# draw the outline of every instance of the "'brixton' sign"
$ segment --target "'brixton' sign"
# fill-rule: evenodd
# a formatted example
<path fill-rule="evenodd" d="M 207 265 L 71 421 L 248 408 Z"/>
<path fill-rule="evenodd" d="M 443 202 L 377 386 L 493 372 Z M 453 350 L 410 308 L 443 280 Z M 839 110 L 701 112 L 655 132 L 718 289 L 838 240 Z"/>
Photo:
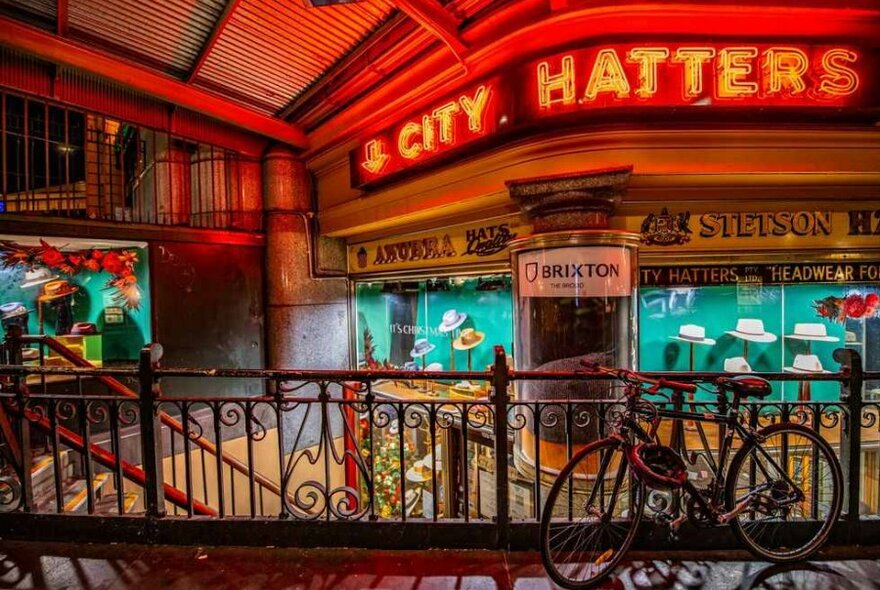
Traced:
<path fill-rule="evenodd" d="M 409 115 L 394 126 L 367 139 L 349 154 L 353 186 L 362 187 L 375 183 L 501 131 L 503 125 L 509 128 L 555 115 L 573 115 L 607 109 L 682 108 L 835 108 L 860 106 L 867 102 L 865 87 L 874 81 L 867 75 L 875 58 L 853 47 L 757 44 L 650 43 L 592 46 L 552 55 L 523 65 L 469 87 L 462 88 L 456 94 Z"/>

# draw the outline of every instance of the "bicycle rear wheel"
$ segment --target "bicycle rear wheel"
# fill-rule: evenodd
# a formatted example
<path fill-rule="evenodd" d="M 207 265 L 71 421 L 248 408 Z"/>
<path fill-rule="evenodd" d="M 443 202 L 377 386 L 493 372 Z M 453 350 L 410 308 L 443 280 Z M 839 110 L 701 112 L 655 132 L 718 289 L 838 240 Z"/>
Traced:
<path fill-rule="evenodd" d="M 542 557 L 547 572 L 558 585 L 571 589 L 582 589 L 591 587 L 610 575 L 623 557 L 632 542 L 642 516 L 644 497 L 644 487 L 632 474 L 619 440 L 603 439 L 592 443 L 574 455 L 558 476 L 549 493 L 543 510 L 540 529 Z"/>
<path fill-rule="evenodd" d="M 756 555 L 777 563 L 786 563 L 806 559 L 823 545 L 842 510 L 843 480 L 841 466 L 830 445 L 818 434 L 800 425 L 780 423 L 761 430 L 762 443 L 744 445 L 733 458 L 728 475 L 726 494 L 727 509 L 732 510 L 741 502 L 747 502 L 747 508 L 730 521 L 734 530 L 743 543 Z"/>

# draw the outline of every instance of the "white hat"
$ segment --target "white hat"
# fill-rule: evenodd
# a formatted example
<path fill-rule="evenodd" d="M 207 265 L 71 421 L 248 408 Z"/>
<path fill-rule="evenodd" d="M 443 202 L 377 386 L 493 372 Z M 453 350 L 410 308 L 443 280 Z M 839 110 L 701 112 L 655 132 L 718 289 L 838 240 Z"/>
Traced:
<path fill-rule="evenodd" d="M 413 358 L 418 358 L 424 356 L 434 350 L 436 346 L 428 341 L 427 339 L 423 338 L 421 339 L 417 339 L 414 343 L 414 347 L 411 351 L 410 356 Z"/>
<path fill-rule="evenodd" d="M 23 289 L 44 284 L 58 278 L 57 276 L 53 275 L 49 269 L 44 267 L 38 267 L 27 271 L 26 270 L 24 277 L 24 282 L 19 287 Z"/>
<path fill-rule="evenodd" d="M 765 331 L 763 321 L 759 319 L 741 319 L 737 320 L 737 325 L 735 330 L 725 332 L 730 335 L 747 341 L 767 343 L 777 341 L 777 335 Z"/>
<path fill-rule="evenodd" d="M 442 333 L 451 332 L 460 326 L 467 318 L 467 314 L 458 312 L 454 309 L 450 309 L 443 313 L 441 324 L 438 327 L 438 331 Z"/>
<path fill-rule="evenodd" d="M 672 339 L 692 343 L 699 344 L 714 345 L 717 341 L 705 337 L 705 328 L 701 326 L 693 324 L 680 325 L 678 335 L 669 337 Z"/>
<path fill-rule="evenodd" d="M 845 333 L 845 345 L 861 345 L 862 343 L 857 340 L 857 336 L 855 332 L 847 330 Z"/>
<path fill-rule="evenodd" d="M 787 338 L 812 341 L 835 342 L 840 341 L 839 337 L 833 336 L 828 336 L 825 324 L 819 323 L 796 323 L 794 327 L 794 333 L 786 336 Z"/>
<path fill-rule="evenodd" d="M 418 460 L 406 471 L 406 480 L 417 483 L 424 482 L 431 480 L 433 476 L 431 465 L 427 464 L 422 460 Z"/>
<path fill-rule="evenodd" d="M 436 372 L 441 371 L 443 370 L 443 366 L 441 363 L 437 362 L 432 362 L 427 365 L 424 370 L 430 372 Z"/>
<path fill-rule="evenodd" d="M 725 359 L 724 364 L 724 371 L 732 373 L 745 373 L 752 372 L 752 368 L 744 357 L 740 356 Z"/>
<path fill-rule="evenodd" d="M 797 354 L 794 359 L 793 366 L 783 368 L 784 372 L 801 373 L 829 373 L 830 371 L 825 370 L 822 366 L 820 361 L 816 354 Z"/>

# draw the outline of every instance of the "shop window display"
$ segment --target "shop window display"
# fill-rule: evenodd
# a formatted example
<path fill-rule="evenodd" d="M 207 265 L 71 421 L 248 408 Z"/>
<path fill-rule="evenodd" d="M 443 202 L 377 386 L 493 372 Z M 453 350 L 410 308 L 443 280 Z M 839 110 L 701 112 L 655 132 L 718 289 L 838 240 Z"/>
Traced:
<path fill-rule="evenodd" d="M 373 390 L 379 400 L 460 399 L 479 399 L 488 397 L 488 382 L 431 380 L 431 373 L 438 371 L 484 371 L 494 362 L 494 345 L 501 344 L 509 353 L 512 340 L 512 295 L 510 275 L 487 275 L 419 280 L 360 282 L 355 287 L 356 325 L 358 368 L 397 368 L 422 372 L 425 378 L 410 381 L 377 383 Z M 476 518 L 491 516 L 480 512 L 478 457 L 491 452 L 491 440 L 470 428 L 466 450 L 461 448 L 458 435 L 445 428 L 436 429 L 433 449 L 428 419 L 417 421 L 417 427 L 405 428 L 402 440 L 399 435 L 399 418 L 395 414 L 387 426 L 373 428 L 373 452 L 380 477 L 375 489 L 376 511 L 382 517 L 396 515 L 403 506 L 408 516 L 432 518 L 436 505 L 437 516 L 450 517 L 460 516 L 465 502 L 456 492 L 461 489 L 460 477 L 468 477 L 470 490 L 469 513 Z M 361 425 L 361 448 L 367 453 L 369 424 L 364 420 Z M 406 497 L 400 498 L 400 478 L 406 478 Z M 467 452 L 467 473 L 463 473 L 461 455 Z M 492 488 L 483 492 L 483 508 Z M 411 411 L 420 411 L 426 407 L 414 404 Z M 391 405 L 384 408 L 394 414 Z M 405 464 L 399 465 L 402 454 Z"/>
<path fill-rule="evenodd" d="M 13 325 L 19 326 L 25 334 L 53 336 L 75 353 L 98 366 L 110 363 L 130 363 L 136 361 L 140 349 L 151 340 L 148 262 L 146 244 L 113 241 L 95 242 L 69 238 L 45 238 L 14 236 L 0 236 L 0 318 L 4 333 Z M 39 354 L 35 348 L 24 352 L 26 361 L 35 361 Z M 46 359 L 47 364 L 65 364 L 62 359 L 50 353 Z"/>
<path fill-rule="evenodd" d="M 362 282 L 356 285 L 357 340 L 358 368 L 391 367 L 424 371 L 483 370 L 494 361 L 493 345 L 502 344 L 509 354 L 512 340 L 511 284 L 509 276 L 493 275 L 489 276 L 444 278 L 423 280 Z M 441 395 L 460 390 L 471 397 L 482 392 L 477 384 L 457 383 L 445 388 L 436 388 L 426 392 Z"/>
<path fill-rule="evenodd" d="M 800 374 L 818 374 L 836 371 L 838 364 L 832 357 L 835 349 L 844 347 L 853 348 L 861 354 L 866 370 L 880 370 L 880 315 L 878 311 L 880 284 L 807 283 L 779 285 L 734 285 L 643 287 L 640 291 L 640 366 L 641 370 L 757 372 L 788 372 Z M 839 399 L 839 385 L 835 383 L 785 383 L 774 383 L 774 399 L 778 401 L 830 401 Z M 880 383 L 868 382 L 866 386 L 866 397 L 880 397 Z"/>

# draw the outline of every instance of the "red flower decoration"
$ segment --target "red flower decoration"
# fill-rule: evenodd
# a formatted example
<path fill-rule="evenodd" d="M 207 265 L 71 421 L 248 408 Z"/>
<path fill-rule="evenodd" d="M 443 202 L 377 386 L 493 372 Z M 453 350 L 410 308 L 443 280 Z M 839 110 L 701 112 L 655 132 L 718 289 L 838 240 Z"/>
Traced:
<path fill-rule="evenodd" d="M 66 254 L 41 239 L 39 246 L 24 246 L 11 241 L 0 241 L 0 262 L 5 269 L 21 265 L 31 268 L 38 266 L 48 267 L 72 276 L 85 270 L 96 273 L 104 271 L 112 275 L 107 284 L 107 288 L 115 290 L 114 299 L 130 309 L 138 309 L 142 295 L 137 283 L 137 278 L 134 272 L 134 265 L 138 260 L 136 251 L 128 250 L 103 252 L 97 249 L 85 250 Z"/>
<path fill-rule="evenodd" d="M 116 252 L 110 251 L 104 255 L 101 263 L 104 269 L 112 274 L 118 275 L 122 273 L 126 268 L 125 264 Z"/>
<path fill-rule="evenodd" d="M 40 253 L 43 264 L 51 268 L 57 268 L 65 264 L 66 260 L 65 256 L 56 248 L 51 246 L 45 242 L 41 240 L 42 247 Z"/>
<path fill-rule="evenodd" d="M 865 296 L 865 302 L 868 307 L 877 307 L 880 302 L 880 296 L 876 293 L 870 293 Z"/>
<path fill-rule="evenodd" d="M 845 317 L 855 318 L 855 319 L 863 317 L 867 310 L 867 306 L 865 300 L 861 295 L 854 293 L 845 298 L 843 308 L 843 313 Z"/>

